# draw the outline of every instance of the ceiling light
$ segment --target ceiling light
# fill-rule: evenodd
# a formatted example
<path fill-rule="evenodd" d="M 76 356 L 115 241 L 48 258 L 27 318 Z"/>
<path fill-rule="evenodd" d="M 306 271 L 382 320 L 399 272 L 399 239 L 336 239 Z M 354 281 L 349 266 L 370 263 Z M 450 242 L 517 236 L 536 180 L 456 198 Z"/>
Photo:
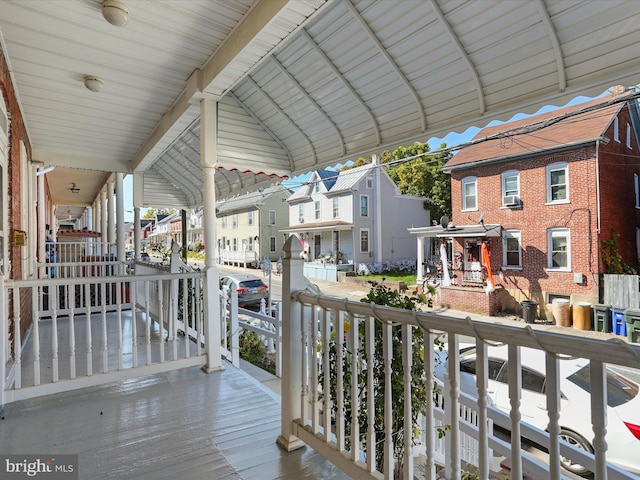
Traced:
<path fill-rule="evenodd" d="M 94 76 L 85 76 L 84 80 L 84 84 L 86 88 L 93 92 L 100 92 L 104 86 L 104 82 L 101 78 Z"/>
<path fill-rule="evenodd" d="M 74 194 L 78 194 L 80 190 L 80 188 L 74 183 L 72 183 L 72 186 L 69 190 Z"/>
<path fill-rule="evenodd" d="M 124 26 L 128 23 L 129 11 L 128 7 L 122 3 L 116 0 L 103 0 L 102 5 L 102 13 L 105 19 L 111 24 L 119 27 Z"/>

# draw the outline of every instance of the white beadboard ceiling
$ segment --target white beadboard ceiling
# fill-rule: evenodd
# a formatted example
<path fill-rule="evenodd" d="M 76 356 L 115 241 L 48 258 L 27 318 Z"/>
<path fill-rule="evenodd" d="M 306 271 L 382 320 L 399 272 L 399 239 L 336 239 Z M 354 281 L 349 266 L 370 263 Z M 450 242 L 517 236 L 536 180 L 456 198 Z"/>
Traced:
<path fill-rule="evenodd" d="M 545 104 L 563 104 L 577 95 L 597 95 L 614 84 L 633 85 L 640 83 L 640 9 L 636 1 L 532 0 L 332 0 L 274 0 L 255 2 L 251 0 L 124 0 L 131 12 L 128 26 L 117 28 L 103 20 L 100 0 L 0 0 L 0 34 L 27 126 L 35 161 L 70 169 L 96 171 L 96 182 L 104 182 L 104 172 L 139 173 L 143 187 L 142 206 L 194 207 L 202 204 L 199 105 L 200 98 L 218 99 L 218 171 L 215 182 L 219 197 L 251 190 L 290 176 L 340 163 L 370 153 L 476 126 L 483 127 L 493 119 L 506 120 L 518 112 L 532 113 Z M 83 87 L 83 75 L 98 75 L 106 81 L 102 93 L 93 93 Z M 65 203 L 67 190 L 66 184 L 54 191 L 54 203 Z M 56 177 L 47 173 L 49 182 L 70 182 L 73 174 Z"/>

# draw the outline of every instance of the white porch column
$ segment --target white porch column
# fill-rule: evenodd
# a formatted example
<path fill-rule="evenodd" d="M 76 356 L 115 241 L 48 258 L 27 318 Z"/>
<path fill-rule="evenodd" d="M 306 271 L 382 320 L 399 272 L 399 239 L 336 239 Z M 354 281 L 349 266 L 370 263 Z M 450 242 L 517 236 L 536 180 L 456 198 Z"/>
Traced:
<path fill-rule="evenodd" d="M 140 211 L 140 207 L 134 207 L 134 257 L 136 260 L 140 260 L 141 238 L 141 232 Z"/>
<path fill-rule="evenodd" d="M 426 238 L 419 235 L 417 237 L 417 282 L 419 286 L 424 280 L 424 239 Z"/>
<path fill-rule="evenodd" d="M 92 206 L 88 206 L 86 210 L 86 224 L 87 228 L 89 231 L 93 231 L 93 208 Z"/>
<path fill-rule="evenodd" d="M 293 420 L 300 418 L 302 414 L 300 402 L 302 387 L 302 331 L 299 305 L 292 301 L 291 294 L 295 291 L 302 289 L 308 284 L 308 280 L 304 277 L 303 271 L 302 244 L 296 235 L 290 235 L 283 248 L 282 303 L 282 366 L 281 389 L 281 433 L 277 440 L 278 444 L 288 452 L 304 446 L 303 442 L 293 434 Z"/>
<path fill-rule="evenodd" d="M 47 238 L 48 232 L 46 232 L 45 195 L 44 174 L 37 175 L 37 210 L 38 218 L 37 216 L 38 227 L 38 251 L 37 256 L 38 262 L 42 263 L 46 261 L 46 254 L 45 243 Z M 46 277 L 46 270 L 42 268 L 39 268 L 37 273 L 39 278 Z"/>
<path fill-rule="evenodd" d="M 114 182 L 111 180 L 107 182 L 107 237 L 109 244 L 109 253 L 116 253 L 112 251 L 112 245 L 116 242 L 115 229 L 115 211 L 114 186 Z"/>
<path fill-rule="evenodd" d="M 116 232 L 117 236 L 116 240 L 117 248 L 117 259 L 120 263 L 125 261 L 125 237 L 124 214 L 124 203 L 123 180 L 123 173 L 118 172 L 116 176 Z"/>
<path fill-rule="evenodd" d="M 102 237 L 101 237 L 103 245 L 108 241 L 108 208 L 106 188 L 104 186 L 100 193 L 100 198 L 102 206 L 101 209 L 101 229 Z"/>
<path fill-rule="evenodd" d="M 207 363 L 202 367 L 206 373 L 223 369 L 220 350 L 221 338 L 220 302 L 219 287 L 219 272 L 215 258 L 215 247 L 217 240 L 215 205 L 216 201 L 215 182 L 215 174 L 217 163 L 217 102 L 210 99 L 201 99 L 200 106 L 201 165 L 203 169 L 204 184 L 203 199 L 203 230 L 205 246 L 205 273 L 206 277 L 205 300 L 205 329 L 207 357 Z"/>

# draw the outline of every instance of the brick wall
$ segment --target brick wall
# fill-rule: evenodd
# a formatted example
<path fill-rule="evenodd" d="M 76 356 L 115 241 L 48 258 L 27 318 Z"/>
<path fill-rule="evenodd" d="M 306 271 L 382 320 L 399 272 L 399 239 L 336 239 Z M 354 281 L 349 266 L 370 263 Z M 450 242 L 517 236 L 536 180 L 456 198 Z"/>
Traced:
<path fill-rule="evenodd" d="M 454 224 L 469 224 L 484 211 L 484 223 L 503 225 L 503 229 L 516 229 L 521 231 L 522 253 L 522 269 L 503 269 L 503 248 L 501 237 L 489 238 L 492 267 L 496 284 L 504 287 L 507 292 L 502 298 L 502 308 L 506 311 L 518 311 L 518 302 L 526 297 L 545 304 L 547 293 L 570 295 L 573 301 L 598 301 L 598 274 L 601 270 L 599 251 L 600 240 L 610 237 L 612 228 L 619 235 L 620 251 L 627 263 L 636 265 L 636 227 L 640 225 L 640 213 L 634 206 L 635 199 L 633 177 L 634 172 L 640 173 L 638 166 L 638 148 L 634 135 L 632 149 L 626 148 L 626 126 L 629 116 L 625 106 L 619 117 L 621 143 L 613 141 L 612 124 L 605 135 L 611 139 L 606 145 L 600 144 L 596 155 L 595 144 L 570 151 L 466 169 L 452 172 L 452 207 Z M 547 230 L 553 227 L 566 227 L 570 229 L 571 272 L 551 271 L 547 269 Z M 556 162 L 568 162 L 570 203 L 546 205 L 546 166 Z M 520 171 L 521 208 L 503 208 L 501 204 L 501 173 L 511 169 Z M 466 176 L 477 176 L 478 212 L 462 212 L 461 181 Z M 454 240 L 454 249 L 461 252 L 464 242 Z M 582 273 L 584 280 L 580 283 L 575 283 L 575 273 Z M 600 215 L 601 229 L 598 230 L 598 193 L 600 200 Z"/>
<path fill-rule="evenodd" d="M 15 246 L 13 240 L 13 230 L 27 230 L 25 224 L 29 219 L 22 219 L 21 215 L 20 141 L 24 142 L 29 159 L 31 155 L 31 148 L 11 80 L 4 54 L 0 49 L 0 86 L 10 119 L 9 144 L 9 156 L 7 164 L 8 186 L 8 233 L 7 237 L 9 258 L 11 266 L 9 278 L 20 279 L 22 275 L 21 255 L 23 247 Z M 31 322 L 31 295 L 29 290 L 21 289 L 21 333 L 25 333 Z M 13 314 L 11 310 L 10 315 L 13 319 Z M 32 237 L 29 241 L 36 241 Z M 12 335 L 12 329 L 9 334 Z"/>

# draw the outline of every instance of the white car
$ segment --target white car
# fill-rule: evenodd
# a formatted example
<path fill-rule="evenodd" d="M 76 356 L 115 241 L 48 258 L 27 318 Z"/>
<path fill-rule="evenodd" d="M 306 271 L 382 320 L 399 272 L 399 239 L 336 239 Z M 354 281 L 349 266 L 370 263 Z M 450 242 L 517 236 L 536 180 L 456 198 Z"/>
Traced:
<path fill-rule="evenodd" d="M 607 368 L 607 461 L 636 474 L 640 473 L 640 386 L 633 381 Z M 579 448 L 593 452 L 592 442 L 593 432 L 590 420 L 590 384 L 588 360 L 578 358 L 559 361 L 561 400 L 560 425 L 562 439 Z M 546 430 L 549 420 L 546 408 L 546 394 L 545 356 L 544 351 L 522 347 L 521 352 L 522 380 L 521 407 L 522 420 L 542 430 Z M 498 347 L 488 347 L 489 376 L 487 389 L 490 400 L 494 406 L 507 413 L 511 410 L 508 388 L 507 345 Z M 475 346 L 460 349 L 460 390 L 468 394 L 477 396 L 475 377 L 476 371 L 476 357 Z M 563 458 L 563 467 L 576 474 L 585 475 L 591 473 L 585 467 Z M 443 380 L 446 366 L 443 361 L 435 370 L 435 376 Z M 439 355 L 442 359 L 446 358 L 446 352 Z"/>

